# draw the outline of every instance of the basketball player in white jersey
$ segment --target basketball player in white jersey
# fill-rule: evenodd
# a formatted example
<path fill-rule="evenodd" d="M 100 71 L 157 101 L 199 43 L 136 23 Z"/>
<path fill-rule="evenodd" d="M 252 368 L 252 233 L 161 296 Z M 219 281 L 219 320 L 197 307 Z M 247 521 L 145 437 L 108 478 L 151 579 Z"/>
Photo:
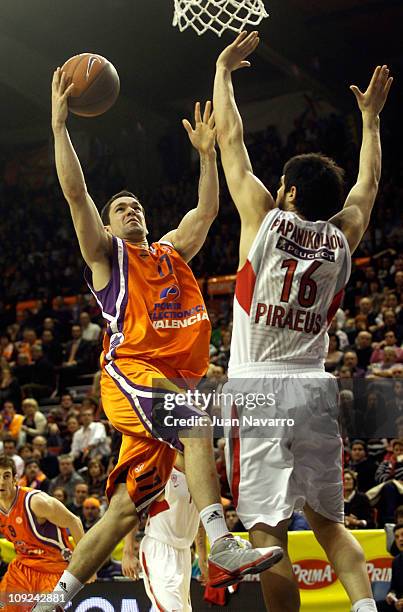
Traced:
<path fill-rule="evenodd" d="M 275 397 L 275 415 L 294 419 L 295 427 L 290 420 L 272 436 L 267 429 L 240 424 L 239 429 L 227 432 L 229 477 L 238 514 L 249 531 L 253 546 L 281 545 L 286 550 L 288 520 L 296 508 L 304 507 L 308 520 L 351 600 L 354 612 L 376 611 L 366 570 L 363 551 L 343 525 L 341 443 L 337 423 L 337 388 L 334 379 L 323 371 L 328 344 L 327 328 L 341 301 L 343 289 L 349 278 L 351 255 L 357 247 L 368 225 L 381 174 L 381 152 L 378 116 L 386 101 L 392 81 L 387 66 L 378 66 L 365 93 L 351 86 L 362 114 L 363 134 L 358 177 L 343 206 L 343 173 L 331 159 L 316 154 L 302 155 L 290 159 L 285 166 L 276 201 L 254 174 L 243 139 L 243 126 L 235 101 L 231 77 L 232 71 L 250 65 L 246 59 L 259 43 L 258 32 L 242 33 L 218 57 L 214 91 L 214 105 L 218 138 L 223 166 L 231 195 L 241 217 L 240 258 L 235 294 L 233 332 L 229 370 L 229 388 L 245 388 L 245 378 L 250 378 L 253 392 L 269 390 Z M 294 612 L 299 610 L 300 600 L 290 561 L 287 554 L 275 567 L 261 575 L 265 601 L 271 612 Z M 239 417 L 242 410 L 232 406 L 232 417 Z M 269 402 L 264 409 L 270 414 Z"/>
<path fill-rule="evenodd" d="M 176 462 L 161 498 L 154 501 L 150 507 L 144 536 L 141 542 L 139 556 L 146 591 L 156 610 L 191 612 L 192 607 L 190 601 L 190 586 L 192 569 L 191 552 L 190 548 L 195 540 L 199 529 L 200 517 L 190 495 L 184 471 L 183 457 L 178 454 Z M 134 553 L 133 544 L 134 531 L 125 538 L 122 563 L 123 575 L 138 579 L 138 562 Z M 208 576 L 204 529 L 198 549 L 199 561 L 204 579 Z"/>

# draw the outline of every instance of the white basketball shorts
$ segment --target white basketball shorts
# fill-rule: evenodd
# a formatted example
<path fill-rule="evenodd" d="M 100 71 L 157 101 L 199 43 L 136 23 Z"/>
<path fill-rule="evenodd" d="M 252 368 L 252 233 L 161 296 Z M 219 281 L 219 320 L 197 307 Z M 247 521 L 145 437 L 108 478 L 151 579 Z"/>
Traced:
<path fill-rule="evenodd" d="M 342 444 L 338 424 L 338 392 L 336 378 L 322 370 L 305 369 L 299 365 L 294 367 L 287 365 L 278 370 L 249 367 L 245 370 L 238 368 L 224 388 L 225 399 L 222 403 L 225 420 L 226 456 L 228 478 L 239 517 L 248 530 L 260 522 L 274 527 L 281 521 L 290 518 L 294 510 L 301 510 L 306 502 L 314 510 L 334 522 L 344 522 L 344 508 L 342 482 Z M 239 399 L 239 393 L 243 394 L 243 400 Z"/>
<path fill-rule="evenodd" d="M 190 586 L 192 565 L 190 549 L 178 549 L 157 540 L 152 537 L 145 535 L 141 542 L 140 549 L 140 560 L 143 570 L 143 576 L 145 589 L 156 610 L 165 610 L 166 612 L 177 611 L 190 612 L 192 609 L 190 599 Z"/>

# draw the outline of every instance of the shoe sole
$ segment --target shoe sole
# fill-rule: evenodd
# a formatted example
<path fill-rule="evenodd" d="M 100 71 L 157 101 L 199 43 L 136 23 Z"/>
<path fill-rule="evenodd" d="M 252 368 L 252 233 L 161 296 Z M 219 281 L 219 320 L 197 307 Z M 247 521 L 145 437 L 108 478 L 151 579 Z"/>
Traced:
<path fill-rule="evenodd" d="M 284 554 L 280 547 L 277 551 L 268 553 L 267 555 L 262 557 L 256 561 L 246 566 L 241 567 L 236 573 L 226 573 L 222 569 L 222 578 L 218 576 L 215 582 L 209 582 L 209 586 L 216 588 L 226 587 L 241 582 L 246 575 L 252 575 L 261 573 L 266 570 L 269 569 L 281 560 Z"/>

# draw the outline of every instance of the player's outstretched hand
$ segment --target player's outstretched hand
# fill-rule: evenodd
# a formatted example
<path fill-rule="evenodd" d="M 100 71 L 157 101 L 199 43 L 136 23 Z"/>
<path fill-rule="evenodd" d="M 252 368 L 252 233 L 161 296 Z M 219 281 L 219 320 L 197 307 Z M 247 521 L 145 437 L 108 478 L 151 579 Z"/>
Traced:
<path fill-rule="evenodd" d="M 221 66 L 232 72 L 240 68 L 250 67 L 250 62 L 245 59 L 255 51 L 260 41 L 258 32 L 254 31 L 248 34 L 247 32 L 243 31 L 238 36 L 234 41 L 234 42 L 225 48 L 217 59 L 217 67 Z"/>
<path fill-rule="evenodd" d="M 129 553 L 123 549 L 122 560 L 122 570 L 123 576 L 130 578 L 133 580 L 137 580 L 140 578 L 140 574 L 142 570 L 140 562 L 138 558 L 132 554 Z"/>
<path fill-rule="evenodd" d="M 69 83 L 65 73 L 59 68 L 57 68 L 53 75 L 52 84 L 52 127 L 56 128 L 64 125 L 66 121 L 68 113 L 68 97 L 72 92 L 74 85 L 73 83 Z"/>
<path fill-rule="evenodd" d="M 377 66 L 367 89 L 365 92 L 361 92 L 357 86 L 351 85 L 350 87 L 356 98 L 360 111 L 365 114 L 376 116 L 381 112 L 387 99 L 389 91 L 393 81 L 393 77 L 389 76 L 389 70 L 386 64 L 382 66 Z"/>
<path fill-rule="evenodd" d="M 200 102 L 196 102 L 194 114 L 195 124 L 194 129 L 191 124 L 187 119 L 183 119 L 182 123 L 194 148 L 198 150 L 200 154 L 209 154 L 213 152 L 215 148 L 216 132 L 214 117 L 214 112 L 211 111 L 211 101 L 207 100 L 202 118 L 201 111 Z"/>

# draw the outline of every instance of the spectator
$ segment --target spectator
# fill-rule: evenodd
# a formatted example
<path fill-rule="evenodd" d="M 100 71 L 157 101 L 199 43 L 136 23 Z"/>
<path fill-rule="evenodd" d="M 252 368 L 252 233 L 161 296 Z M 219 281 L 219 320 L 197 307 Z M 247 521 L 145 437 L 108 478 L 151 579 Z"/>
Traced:
<path fill-rule="evenodd" d="M 41 470 L 46 474 L 49 479 L 55 478 L 59 473 L 59 464 L 58 460 L 56 456 L 49 452 L 46 438 L 43 436 L 35 436 L 32 442 L 33 452 L 34 457 L 38 459 Z"/>
<path fill-rule="evenodd" d="M 32 444 L 23 444 L 19 449 L 19 455 L 23 460 L 25 464 L 28 460 L 33 458 L 33 449 Z"/>
<path fill-rule="evenodd" d="M 25 442 L 32 443 L 34 438 L 37 436 L 42 436 L 46 434 L 47 430 L 47 420 L 44 414 L 39 409 L 38 403 L 35 399 L 30 397 L 25 399 L 22 404 L 22 408 L 25 415 L 21 430 L 25 435 Z"/>
<path fill-rule="evenodd" d="M 14 438 L 10 437 L 3 439 L 3 451 L 5 455 L 11 458 L 14 462 L 16 467 L 17 477 L 20 478 L 23 476 L 24 470 L 24 462 L 22 458 L 17 454 L 16 447 L 16 442 Z"/>
<path fill-rule="evenodd" d="M 373 303 L 371 298 L 367 297 L 363 297 L 359 303 L 359 314 L 364 316 L 368 324 L 370 331 L 375 330 L 376 326 L 376 314 L 373 309 Z"/>
<path fill-rule="evenodd" d="M 50 482 L 46 475 L 41 471 L 38 460 L 34 459 L 30 459 L 25 463 L 24 474 L 18 483 L 19 486 L 28 487 L 46 492 L 48 491 Z"/>
<path fill-rule="evenodd" d="M 392 563 L 392 577 L 389 591 L 386 597 L 386 603 L 393 609 L 403 611 L 403 523 L 398 523 L 394 529 L 395 544 L 399 552 L 399 553 L 394 559 Z"/>
<path fill-rule="evenodd" d="M 356 352 L 351 350 L 347 350 L 344 354 L 343 365 L 347 367 L 351 370 L 353 378 L 361 378 L 365 377 L 365 371 L 361 368 L 358 367 L 358 357 Z"/>
<path fill-rule="evenodd" d="M 88 471 L 86 475 L 86 479 L 88 484 L 89 492 L 90 496 L 95 496 L 100 498 L 104 496 L 105 493 L 106 481 L 105 469 L 101 461 L 97 459 L 91 459 L 88 464 Z"/>
<path fill-rule="evenodd" d="M 344 503 L 345 525 L 350 529 L 360 529 L 373 527 L 372 513 L 369 501 L 365 494 L 358 491 L 357 488 L 357 477 L 355 473 L 350 470 L 344 470 Z"/>
<path fill-rule="evenodd" d="M 67 504 L 67 508 L 74 514 L 80 517 L 81 520 L 83 520 L 83 504 L 86 498 L 87 499 L 89 495 L 89 491 L 87 483 L 84 482 L 75 484 L 74 492 L 74 496 L 72 501 Z"/>
<path fill-rule="evenodd" d="M 68 387 L 73 385 L 76 381 L 77 376 L 87 373 L 90 367 L 91 351 L 91 343 L 82 339 L 81 330 L 80 325 L 73 325 L 71 329 L 72 340 L 66 344 L 65 355 L 64 354 L 65 359 L 61 367 L 60 374 L 59 387 L 62 392 Z"/>
<path fill-rule="evenodd" d="M 366 443 L 362 440 L 357 440 L 352 442 L 350 454 L 351 458 L 346 467 L 357 474 L 357 490 L 360 492 L 365 492 L 374 486 L 375 486 L 375 478 L 376 466 L 374 462 L 368 457 L 368 453 Z"/>
<path fill-rule="evenodd" d="M 377 483 L 385 483 L 381 491 L 380 498 L 378 505 L 378 523 L 381 528 L 385 523 L 392 522 L 396 508 L 403 503 L 403 495 L 400 494 L 393 480 L 397 480 L 403 483 L 403 439 L 395 439 L 392 445 L 392 456 L 390 460 L 386 460 L 381 463 L 378 468 L 375 475 L 375 479 Z"/>
<path fill-rule="evenodd" d="M 101 328 L 98 324 L 91 322 L 90 316 L 87 312 L 83 311 L 80 315 L 80 324 L 83 341 L 84 340 L 91 342 L 95 342 L 99 340 L 101 332 Z"/>
<path fill-rule="evenodd" d="M 61 455 L 58 457 L 60 474 L 51 480 L 49 491 L 52 493 L 55 488 L 60 487 L 65 489 L 67 496 L 67 504 L 73 499 L 75 485 L 80 482 L 80 483 L 84 482 L 83 478 L 74 470 L 73 459 L 71 455 Z"/>
<path fill-rule="evenodd" d="M 61 451 L 63 454 L 67 454 L 71 453 L 71 448 L 74 434 L 80 429 L 80 425 L 76 415 L 72 415 L 67 418 L 66 425 L 66 430 L 63 437 L 63 442 Z"/>
<path fill-rule="evenodd" d="M 56 487 L 51 494 L 51 495 L 57 499 L 66 506 L 67 498 L 67 494 L 64 488 L 62 487 Z"/>
<path fill-rule="evenodd" d="M 384 351 L 383 349 L 389 346 L 396 349 L 396 362 L 403 362 L 403 349 L 399 348 L 397 343 L 397 339 L 394 331 L 389 331 L 385 333 L 385 339 L 381 342 L 377 344 L 373 351 L 371 358 L 371 363 L 378 363 L 384 361 Z"/>
<path fill-rule="evenodd" d="M 8 364 L 2 364 L 0 370 L 0 406 L 2 406 L 5 401 L 10 401 L 18 409 L 20 408 L 22 395 L 20 386 L 17 379 L 12 374 L 10 368 Z"/>
<path fill-rule="evenodd" d="M 31 356 L 32 362 L 30 366 L 30 380 L 28 384 L 23 385 L 22 389 L 25 396 L 41 399 L 50 396 L 55 387 L 54 367 L 43 354 L 43 350 L 41 345 L 34 345 L 31 350 Z"/>
<path fill-rule="evenodd" d="M 7 437 L 11 437 L 17 442 L 19 439 L 21 433 L 21 429 L 24 418 L 24 416 L 16 413 L 13 403 L 9 401 L 6 401 L 2 412 L 0 416 L 0 433 L 2 438 Z"/>
<path fill-rule="evenodd" d="M 372 352 L 372 348 L 371 344 L 372 340 L 372 334 L 367 331 L 362 331 L 358 333 L 355 342 L 354 349 L 357 355 L 357 364 L 360 369 L 366 371 L 371 360 Z"/>
<path fill-rule="evenodd" d="M 83 523 L 84 531 L 86 532 L 100 519 L 101 503 L 97 498 L 93 497 L 88 497 L 83 503 L 83 511 L 82 509 L 83 517 Z"/>
<path fill-rule="evenodd" d="M 8 363 L 14 360 L 15 355 L 16 351 L 14 344 L 11 340 L 10 334 L 6 333 L 2 333 L 0 336 L 0 357 L 4 357 Z"/>
<path fill-rule="evenodd" d="M 229 505 L 231 506 L 226 507 L 224 511 L 226 524 L 230 532 L 242 532 L 246 530 L 239 518 L 233 505 Z"/>
<path fill-rule="evenodd" d="M 389 346 L 385 346 L 383 353 L 383 361 L 379 363 L 373 363 L 371 367 L 372 374 L 373 376 L 391 378 L 393 375 L 393 366 L 395 365 L 397 356 L 396 352 L 396 348 Z"/>
<path fill-rule="evenodd" d="M 63 357 L 63 352 L 60 343 L 56 341 L 54 335 L 53 331 L 49 329 L 45 329 L 42 333 L 41 339 L 43 352 L 44 355 L 48 361 L 55 366 L 61 365 Z"/>
<path fill-rule="evenodd" d="M 327 356 L 325 362 L 325 369 L 329 372 L 333 372 L 337 367 L 340 363 L 343 357 L 343 353 L 340 349 L 340 342 L 338 336 L 335 334 L 329 334 L 329 344 Z"/>
<path fill-rule="evenodd" d="M 106 433 L 104 425 L 98 422 L 94 422 L 94 415 L 93 410 L 89 408 L 84 408 L 81 413 L 81 421 L 82 425 L 78 431 L 74 433 L 71 448 L 71 452 L 74 459 L 79 459 L 79 463 L 85 463 L 90 458 L 98 456 L 105 457 L 109 455 L 110 451 L 110 445 Z"/>

